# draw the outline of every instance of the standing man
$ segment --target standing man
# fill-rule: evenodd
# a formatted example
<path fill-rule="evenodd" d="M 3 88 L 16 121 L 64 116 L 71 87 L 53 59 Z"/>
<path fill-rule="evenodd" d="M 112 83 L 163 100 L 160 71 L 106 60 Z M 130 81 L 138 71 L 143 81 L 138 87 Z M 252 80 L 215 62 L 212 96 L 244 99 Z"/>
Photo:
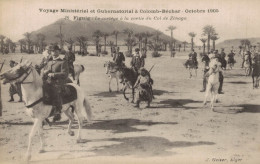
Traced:
<path fill-rule="evenodd" d="M 209 70 L 209 65 L 210 59 L 208 55 L 206 54 L 204 54 L 202 58 L 202 62 L 204 63 L 203 73 L 204 71 L 203 76 L 203 89 L 199 92 L 205 92 L 206 91 L 207 79 L 206 74 Z M 211 51 L 211 53 L 212 55 L 213 51 Z M 211 54 L 210 56 L 212 56 Z"/>
<path fill-rule="evenodd" d="M 10 94 L 10 98 L 9 102 L 13 102 L 14 100 L 14 99 L 13 95 L 17 93 L 19 96 L 20 97 L 19 102 L 22 102 L 22 98 L 21 85 L 21 84 L 17 82 L 15 83 L 10 83 L 9 94 Z M 18 64 L 18 63 L 12 60 L 10 60 L 10 67 L 12 68 Z"/>
<path fill-rule="evenodd" d="M 219 56 L 219 61 L 221 62 L 222 66 L 222 68 L 226 69 L 226 65 L 227 63 L 225 59 L 226 55 L 224 51 L 224 47 L 223 49 L 222 47 L 221 52 Z"/>
<path fill-rule="evenodd" d="M 119 68 L 120 69 L 125 66 L 124 61 L 125 63 L 125 58 L 123 53 L 119 51 L 121 50 L 119 49 L 121 48 L 117 47 L 116 52 L 113 57 L 113 60 Z"/>
<path fill-rule="evenodd" d="M 53 121 L 55 121 L 60 120 L 61 116 L 60 117 L 62 106 L 62 102 L 61 93 L 64 86 L 68 78 L 69 71 L 67 61 L 63 59 L 60 55 L 60 49 L 57 45 L 53 47 L 52 46 L 51 53 L 52 57 L 49 59 L 45 67 L 44 66 L 43 79 L 43 95 L 45 103 L 46 101 L 51 103 L 53 107 L 52 112 L 54 115 Z"/>
<path fill-rule="evenodd" d="M 75 60 L 75 55 L 72 50 L 72 47 L 69 47 L 69 51 L 66 55 L 66 59 L 68 63 L 69 73 L 69 75 L 70 73 L 73 79 L 74 80 L 75 80 L 75 76 L 74 65 L 73 64 Z"/>
<path fill-rule="evenodd" d="M 145 64 L 145 61 L 143 57 L 140 53 L 140 49 L 138 48 L 136 48 L 135 51 L 135 53 L 134 53 L 130 64 L 132 68 L 133 68 L 136 73 L 137 75 L 139 70 L 142 66 L 143 68 Z"/>

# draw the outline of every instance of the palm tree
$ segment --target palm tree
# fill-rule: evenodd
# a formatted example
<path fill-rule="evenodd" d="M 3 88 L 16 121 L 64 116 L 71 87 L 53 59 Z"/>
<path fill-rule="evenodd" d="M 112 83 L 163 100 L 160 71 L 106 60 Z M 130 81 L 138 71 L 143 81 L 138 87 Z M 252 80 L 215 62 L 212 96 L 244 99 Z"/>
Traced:
<path fill-rule="evenodd" d="M 251 42 L 247 39 L 244 40 L 245 44 L 245 49 L 247 46 L 249 51 L 250 49 Z"/>
<path fill-rule="evenodd" d="M 138 40 L 139 48 L 140 49 L 142 49 L 142 41 L 144 34 L 142 33 L 136 33 L 135 36 Z"/>
<path fill-rule="evenodd" d="M 197 35 L 195 34 L 197 33 L 191 32 L 188 34 L 191 38 L 191 50 L 193 50 L 194 44 L 193 38 Z"/>
<path fill-rule="evenodd" d="M 0 35 L 0 43 L 1 47 L 0 52 L 3 53 L 4 53 L 4 42 L 5 36 L 4 35 Z"/>
<path fill-rule="evenodd" d="M 173 30 L 177 29 L 176 28 L 175 26 L 169 26 L 166 31 L 171 31 L 171 37 L 170 46 L 171 52 L 171 56 L 173 56 L 173 51 L 172 53 L 173 46 L 172 48 L 173 40 Z"/>
<path fill-rule="evenodd" d="M 111 34 L 111 35 L 115 35 L 115 45 L 117 48 L 117 40 L 119 32 L 118 30 L 114 30 Z"/>
<path fill-rule="evenodd" d="M 132 47 L 136 46 L 137 45 L 136 40 L 135 38 L 129 38 L 125 39 L 125 44 L 128 48 L 129 47 L 128 53 L 130 54 L 128 55 L 132 55 Z"/>
<path fill-rule="evenodd" d="M 161 31 L 157 30 L 154 32 L 154 38 L 156 43 L 158 44 L 160 39 L 160 37 L 159 36 L 163 33 Z"/>
<path fill-rule="evenodd" d="M 181 44 L 178 45 L 179 49 L 179 53 L 180 52 Z"/>
<path fill-rule="evenodd" d="M 200 39 L 203 44 L 203 54 L 205 54 L 205 44 L 207 40 L 206 38 L 202 38 Z"/>
<path fill-rule="evenodd" d="M 167 51 L 167 46 L 169 43 L 169 41 L 165 40 L 163 40 L 162 43 L 164 46 L 164 51 Z"/>
<path fill-rule="evenodd" d="M 218 35 L 217 37 L 218 34 L 214 33 L 216 34 L 211 35 L 211 36 L 210 40 L 211 39 L 213 43 L 213 50 L 215 50 L 215 41 L 219 39 Z"/>
<path fill-rule="evenodd" d="M 5 43 L 6 47 L 9 53 L 9 50 L 11 50 L 11 46 L 12 40 L 10 38 L 6 38 Z"/>
<path fill-rule="evenodd" d="M 69 44 L 69 48 L 71 48 L 72 49 L 75 42 L 72 38 L 69 38 L 69 39 L 64 42 L 67 42 Z M 75 52 L 75 46 L 73 51 Z"/>
<path fill-rule="evenodd" d="M 24 46 L 26 46 L 26 41 L 24 39 L 20 39 L 18 42 L 20 43 L 20 51 L 22 54 L 24 50 Z"/>
<path fill-rule="evenodd" d="M 106 47 L 107 41 L 106 43 L 107 37 L 110 35 L 107 33 L 103 33 L 103 35 L 102 35 L 104 38 L 104 51 L 106 51 Z"/>
<path fill-rule="evenodd" d="M 181 42 L 183 43 L 184 50 L 185 52 L 186 44 L 189 42 L 184 41 L 185 42 Z"/>
<path fill-rule="evenodd" d="M 43 43 L 44 45 L 45 35 L 41 33 L 40 33 L 35 36 L 37 36 L 37 40 L 39 47 L 39 53 L 42 53 L 43 51 L 43 47 L 44 49 L 43 45 L 44 47 Z"/>
<path fill-rule="evenodd" d="M 207 45 L 207 50 L 209 54 L 210 48 L 210 43 L 211 35 L 213 35 L 217 32 L 215 32 L 215 28 L 211 25 L 207 25 L 203 27 L 203 35 L 206 36 L 207 36 L 207 42 L 208 40 Z"/>
<path fill-rule="evenodd" d="M 135 42 L 135 39 L 132 38 L 133 33 L 134 33 L 132 29 L 127 28 L 122 31 L 124 32 L 122 33 L 127 34 L 128 38 L 124 41 L 126 41 L 126 45 L 128 46 L 128 52 L 131 56 L 132 53 L 132 50 L 133 44 L 131 44 Z"/>
<path fill-rule="evenodd" d="M 25 34 L 24 33 L 25 39 L 28 45 L 28 49 L 27 53 L 30 53 L 31 49 L 32 40 L 31 39 L 31 33 L 27 32 Z"/>
<path fill-rule="evenodd" d="M 88 38 L 84 36 L 81 36 L 77 37 L 77 39 L 78 43 L 79 41 L 80 47 L 80 54 L 86 55 L 84 54 L 87 53 L 87 48 L 88 44 L 87 41 L 88 43 Z"/>
<path fill-rule="evenodd" d="M 58 37 L 60 40 L 60 48 L 63 49 L 64 42 L 63 37 L 64 39 L 64 35 L 62 33 L 62 26 L 65 25 L 64 20 L 61 20 L 57 22 L 56 23 L 55 25 L 59 26 L 59 33 L 55 36 Z"/>
<path fill-rule="evenodd" d="M 99 56 L 99 47 L 100 37 L 102 36 L 102 32 L 100 30 L 97 30 L 93 33 L 92 37 L 94 37 L 94 39 L 96 46 L 96 55 Z"/>
<path fill-rule="evenodd" d="M 113 57 L 113 50 L 114 46 L 115 46 L 113 41 L 109 41 L 108 44 L 110 47 L 111 56 Z"/>
<path fill-rule="evenodd" d="M 144 54 L 146 57 L 147 50 L 148 38 L 149 38 L 154 35 L 147 31 L 143 33 L 144 43 Z"/>

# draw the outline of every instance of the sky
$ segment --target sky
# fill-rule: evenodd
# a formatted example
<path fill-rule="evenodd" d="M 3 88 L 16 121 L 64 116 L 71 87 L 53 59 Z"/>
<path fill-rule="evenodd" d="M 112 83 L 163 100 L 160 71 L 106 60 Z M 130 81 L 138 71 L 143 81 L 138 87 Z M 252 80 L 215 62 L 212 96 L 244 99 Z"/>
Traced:
<path fill-rule="evenodd" d="M 31 32 L 37 30 L 54 22 L 58 19 L 67 17 L 68 15 L 72 21 L 73 16 L 86 17 L 111 17 L 118 18 L 122 17 L 135 18 L 140 17 L 145 19 L 150 16 L 151 20 L 123 20 L 125 21 L 147 26 L 157 29 L 170 36 L 170 32 L 166 30 L 168 26 L 176 26 L 176 30 L 174 30 L 173 35 L 177 40 L 190 42 L 189 32 L 193 32 L 197 34 L 194 40 L 196 45 L 201 45 L 200 38 L 203 38 L 202 34 L 202 30 L 205 25 L 210 25 L 214 26 L 219 36 L 217 43 L 227 39 L 245 38 L 260 37 L 260 9 L 259 11 L 260 1 L 254 0 L 249 1 L 245 0 L 163 0 L 159 1 L 151 0 L 99 0 L 54 0 L 0 0 L 0 34 L 4 35 L 14 41 L 16 41 L 22 38 L 25 32 Z M 97 9 L 106 9 L 137 10 L 139 13 L 115 14 L 116 13 L 108 14 L 97 13 Z M 140 13 L 140 10 L 180 10 L 180 13 Z M 59 9 L 81 9 L 88 10 L 88 13 L 61 13 Z M 60 12 L 52 13 L 40 12 L 40 9 L 56 9 Z M 190 12 L 193 10 L 205 10 L 205 13 L 187 13 L 186 11 Z M 169 20 L 172 17 L 183 17 L 187 20 Z M 210 13 L 209 14 L 208 9 L 217 9 L 219 12 Z M 162 19 L 168 16 L 168 20 L 156 20 L 160 18 Z M 95 10 L 95 13 L 90 13 L 90 10 Z"/>

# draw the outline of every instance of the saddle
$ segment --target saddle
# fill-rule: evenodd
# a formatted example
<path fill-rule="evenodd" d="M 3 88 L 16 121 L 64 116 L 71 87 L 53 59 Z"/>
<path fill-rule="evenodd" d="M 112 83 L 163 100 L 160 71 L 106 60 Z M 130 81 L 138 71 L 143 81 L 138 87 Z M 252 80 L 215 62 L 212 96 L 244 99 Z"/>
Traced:
<path fill-rule="evenodd" d="M 66 104 L 73 101 L 77 99 L 77 92 L 75 88 L 73 86 L 69 85 L 64 85 L 66 86 L 62 87 L 61 92 L 62 103 L 65 104 Z M 47 91 L 43 97 L 43 103 L 47 105 L 52 105 L 53 99 L 55 99 L 55 97 L 51 96 L 51 92 L 49 91 Z"/>

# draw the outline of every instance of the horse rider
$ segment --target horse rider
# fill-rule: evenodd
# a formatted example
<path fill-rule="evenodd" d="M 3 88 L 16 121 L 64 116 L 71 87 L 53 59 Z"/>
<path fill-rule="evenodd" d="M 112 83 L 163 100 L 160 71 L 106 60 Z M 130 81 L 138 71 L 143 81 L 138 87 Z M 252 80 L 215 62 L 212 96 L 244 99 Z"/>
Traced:
<path fill-rule="evenodd" d="M 20 97 L 19 102 L 22 102 L 22 98 L 21 85 L 20 83 L 10 83 L 9 93 L 10 97 L 9 103 L 10 102 L 14 101 L 14 99 L 13 95 L 17 93 L 19 96 Z M 12 60 L 10 60 L 9 64 L 11 68 L 12 68 L 18 64 L 18 63 Z"/>
<path fill-rule="evenodd" d="M 144 57 L 141 55 L 140 50 L 139 48 L 136 48 L 131 61 L 130 64 L 133 69 L 136 73 L 137 75 L 139 70 L 141 67 L 144 67 L 145 63 Z"/>
<path fill-rule="evenodd" d="M 219 56 L 216 55 L 218 54 L 216 49 L 214 53 L 213 54 L 213 49 L 209 55 L 210 60 L 209 67 L 212 65 L 213 61 L 216 61 L 216 59 L 218 63 L 221 64 L 221 69 L 222 67 L 222 65 L 219 61 Z M 218 93 L 220 94 L 224 94 L 224 92 L 222 91 L 224 79 L 223 73 L 221 70 L 219 73 L 219 80 L 220 84 L 218 89 Z M 203 80 L 208 77 L 208 73 L 207 72 L 205 73 L 204 74 Z M 203 90 L 202 88 L 201 92 L 205 92 L 206 86 L 205 88 L 203 84 Z"/>
<path fill-rule="evenodd" d="M 35 65 L 35 68 L 40 75 L 41 70 L 44 68 L 48 61 L 51 57 L 51 53 L 50 48 L 51 50 L 52 46 L 47 46 L 45 51 L 43 52 L 43 56 L 44 56 L 40 64 L 39 65 Z"/>
<path fill-rule="evenodd" d="M 146 101 L 147 101 L 147 106 L 149 109 L 150 105 L 151 100 L 152 102 L 153 96 L 152 89 L 151 84 L 152 86 L 151 81 L 152 81 L 150 77 L 149 73 L 144 67 L 140 68 L 140 74 L 137 79 L 136 84 L 135 82 L 134 88 L 138 88 L 138 92 L 136 92 L 135 97 L 136 103 L 135 107 L 138 107 L 139 109 L 140 102 L 141 100 Z"/>
<path fill-rule="evenodd" d="M 192 61 L 195 65 L 197 70 L 198 67 L 197 54 L 193 48 L 192 51 L 189 55 L 189 59 L 187 60 L 185 64 L 185 65 L 187 69 L 189 61 Z"/>
<path fill-rule="evenodd" d="M 244 66 L 245 58 L 246 51 L 244 50 L 243 49 L 240 53 L 242 60 L 241 68 L 245 67 Z"/>
<path fill-rule="evenodd" d="M 56 45 L 50 49 L 52 57 L 48 60 L 43 72 L 43 93 L 44 101 L 49 101 L 52 105 L 53 107 L 52 112 L 54 116 L 53 121 L 55 121 L 60 120 L 61 116 L 60 117 L 62 107 L 62 103 L 61 94 L 65 84 L 67 82 L 69 71 L 68 64 L 66 60 L 60 55 L 60 48 Z"/>
<path fill-rule="evenodd" d="M 234 63 L 233 64 L 235 63 L 235 59 L 234 58 L 235 54 L 232 49 L 231 51 L 228 55 L 228 64 Z"/>
<path fill-rule="evenodd" d="M 202 61 L 204 64 L 203 73 L 204 71 L 203 78 L 203 89 L 199 92 L 205 92 L 207 83 L 207 77 L 205 76 L 206 74 L 209 70 L 209 65 L 210 59 L 208 55 L 206 54 L 205 53 L 202 57 Z M 210 52 L 213 53 L 213 52 L 214 51 Z"/>
<path fill-rule="evenodd" d="M 121 52 L 120 51 L 120 47 L 117 47 L 115 54 L 114 52 L 113 60 L 118 67 L 120 69 L 124 67 L 125 67 L 124 61 L 125 63 L 125 57 L 123 53 Z"/>
<path fill-rule="evenodd" d="M 66 54 L 66 59 L 68 63 L 69 71 L 69 75 L 70 73 L 73 79 L 74 80 L 75 80 L 75 76 L 74 65 L 73 64 L 75 60 L 75 55 L 72 50 L 72 47 L 70 47 L 68 48 L 69 52 L 67 53 Z"/>

